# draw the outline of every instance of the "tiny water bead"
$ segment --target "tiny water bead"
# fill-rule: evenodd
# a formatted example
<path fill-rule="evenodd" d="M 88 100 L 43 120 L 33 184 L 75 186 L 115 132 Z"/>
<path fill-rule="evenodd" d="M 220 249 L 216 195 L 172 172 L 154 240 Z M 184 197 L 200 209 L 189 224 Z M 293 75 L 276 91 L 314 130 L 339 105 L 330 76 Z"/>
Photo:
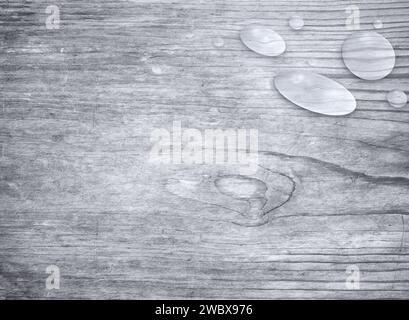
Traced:
<path fill-rule="evenodd" d="M 151 69 L 153 74 L 157 75 L 161 75 L 163 72 L 161 67 L 156 65 L 154 66 L 152 66 Z"/>
<path fill-rule="evenodd" d="M 406 94 L 405 93 L 405 92 L 398 90 L 392 90 L 386 95 L 387 100 L 391 106 L 396 108 L 400 108 L 404 107 L 407 103 L 408 99 Z"/>
<path fill-rule="evenodd" d="M 395 65 L 395 53 L 393 48 L 389 41 L 377 32 L 371 31 L 354 33 L 343 42 L 342 51 L 343 60 L 346 66 L 353 74 L 362 79 L 367 80 L 378 80 L 385 77 L 391 73 Z"/>
<path fill-rule="evenodd" d="M 145 61 L 149 60 L 149 56 L 148 56 L 144 54 L 144 55 L 141 56 L 140 61 L 143 62 L 147 62 Z"/>
<path fill-rule="evenodd" d="M 224 40 L 221 38 L 217 38 L 213 39 L 213 46 L 217 48 L 223 47 L 224 45 Z"/>
<path fill-rule="evenodd" d="M 373 27 L 376 29 L 380 29 L 383 28 L 383 23 L 380 19 L 376 19 L 373 23 Z"/>
<path fill-rule="evenodd" d="M 345 87 L 329 78 L 312 72 L 302 71 L 293 71 L 282 73 L 274 78 L 274 84 L 278 91 L 288 100 L 301 107 L 310 111 L 326 115 L 337 116 L 349 114 L 356 109 L 356 102 L 354 97 Z"/>
<path fill-rule="evenodd" d="M 297 30 L 299 30 L 303 28 L 304 26 L 304 21 L 302 17 L 298 16 L 292 16 L 289 20 L 289 25 L 292 29 Z"/>
<path fill-rule="evenodd" d="M 277 56 L 283 53 L 286 49 L 286 45 L 282 37 L 276 32 L 267 26 L 254 24 L 246 26 L 241 32 L 240 35 L 241 40 L 246 47 L 259 54 L 267 56 Z"/>

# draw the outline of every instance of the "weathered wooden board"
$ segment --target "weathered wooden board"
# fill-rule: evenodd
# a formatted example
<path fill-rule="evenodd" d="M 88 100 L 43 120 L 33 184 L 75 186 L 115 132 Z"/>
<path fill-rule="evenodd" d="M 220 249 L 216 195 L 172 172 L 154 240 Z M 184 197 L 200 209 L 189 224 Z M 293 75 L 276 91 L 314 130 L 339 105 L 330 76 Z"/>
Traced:
<path fill-rule="evenodd" d="M 196 298 L 409 298 L 409 238 L 405 233 L 409 220 L 409 108 L 392 109 L 384 99 L 390 89 L 409 90 L 409 3 L 403 0 L 341 1 L 234 0 L 226 1 L 133 0 L 44 1 L 0 0 L 0 80 L 1 144 L 0 175 L 0 297 L 9 299 L 36 298 Z M 201 177 L 207 171 L 223 173 L 224 167 L 211 168 L 195 165 L 156 165 L 149 162 L 150 136 L 154 128 L 171 128 L 173 121 L 181 121 L 183 128 L 255 128 L 259 130 L 259 160 L 264 167 L 291 180 L 295 184 L 287 202 L 268 213 L 268 220 L 254 227 L 236 222 L 237 216 L 225 207 L 178 196 L 168 190 L 168 180 L 177 177 Z M 271 79 L 279 72 L 296 69 L 316 71 L 338 81 L 351 91 L 357 99 L 357 111 L 345 117 L 320 116 L 297 107 L 284 99 L 272 86 Z M 397 55 L 396 66 L 392 74 L 383 80 L 370 82 L 357 79 L 343 65 L 340 49 L 343 41 L 351 32 L 345 28 L 346 7 L 353 4 L 361 8 L 361 30 L 372 30 L 374 18 L 382 19 L 385 28 L 377 30 L 393 44 Z M 240 43 L 239 31 L 251 22 L 270 24 L 287 41 L 287 52 L 274 58 L 259 56 Z M 60 7 L 61 25 L 59 30 L 47 30 L 45 8 L 51 3 Z M 56 264 L 61 270 L 60 290 L 45 289 L 46 267 Z M 360 268 L 360 290 L 346 288 L 346 268 L 351 264 Z M 298 32 L 288 28 L 288 20 L 294 13 L 304 17 L 305 27 Z"/>

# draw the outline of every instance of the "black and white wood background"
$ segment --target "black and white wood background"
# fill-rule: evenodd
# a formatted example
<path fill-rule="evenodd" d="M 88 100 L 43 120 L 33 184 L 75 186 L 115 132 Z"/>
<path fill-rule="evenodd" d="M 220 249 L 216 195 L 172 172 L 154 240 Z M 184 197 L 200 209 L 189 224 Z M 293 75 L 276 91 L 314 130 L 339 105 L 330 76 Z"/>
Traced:
<path fill-rule="evenodd" d="M 178 298 L 409 298 L 409 236 L 405 234 L 409 221 L 409 108 L 393 109 L 384 99 L 390 89 L 409 90 L 409 2 L 405 0 L 342 1 L 338 0 L 214 0 L 126 0 L 48 1 L 0 0 L 0 111 L 1 115 L 0 206 L 0 299 L 44 298 L 131 299 Z M 269 213 L 269 222 L 250 227 L 236 222 L 234 217 L 226 208 L 178 196 L 170 192 L 167 184 L 170 179 L 193 179 L 207 171 L 199 166 L 159 166 L 149 163 L 150 135 L 154 128 L 170 128 L 173 121 L 180 121 L 185 128 L 258 128 L 260 159 L 266 168 L 290 179 L 295 184 L 286 203 Z M 357 111 L 345 117 L 322 116 L 299 108 L 282 98 L 270 83 L 276 72 L 295 69 L 309 70 L 324 74 L 341 83 L 353 93 L 358 103 Z M 358 79 L 344 67 L 341 56 L 341 43 L 352 32 L 345 28 L 346 8 L 350 5 L 360 6 L 361 30 L 373 30 L 373 21 L 379 17 L 385 26 L 377 31 L 387 38 L 395 48 L 397 58 L 394 72 L 383 80 L 370 82 Z M 240 29 L 253 21 L 270 25 L 286 39 L 287 51 L 277 58 L 262 57 L 245 48 L 239 38 Z M 61 23 L 59 30 L 47 30 L 45 7 L 56 4 L 60 9 Z M 60 290 L 46 290 L 46 267 L 57 264 L 61 273 Z M 360 268 L 360 290 L 346 289 L 346 268 L 352 265 Z M 288 27 L 288 20 L 294 13 L 304 17 L 305 27 L 298 32 Z"/>

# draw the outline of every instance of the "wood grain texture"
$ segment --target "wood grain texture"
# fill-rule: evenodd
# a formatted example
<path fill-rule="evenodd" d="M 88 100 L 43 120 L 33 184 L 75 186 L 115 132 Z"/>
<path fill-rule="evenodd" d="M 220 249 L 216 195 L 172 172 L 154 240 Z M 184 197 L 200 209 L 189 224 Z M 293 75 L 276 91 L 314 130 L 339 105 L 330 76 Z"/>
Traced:
<path fill-rule="evenodd" d="M 392 109 L 384 99 L 390 89 L 409 90 L 409 3 L 403 0 L 339 1 L 230 0 L 222 1 L 136 0 L 42 1 L 0 0 L 0 109 L 1 113 L 0 208 L 0 297 L 5 299 L 78 298 L 96 299 L 111 298 L 268 298 L 409 298 L 409 236 L 405 234 L 409 220 L 409 108 Z M 166 189 L 167 181 L 177 176 L 196 177 L 207 171 L 206 167 L 182 165 L 159 166 L 149 163 L 150 135 L 154 128 L 171 128 L 173 120 L 180 121 L 185 128 L 258 128 L 260 163 L 266 168 L 291 179 L 295 186 L 288 201 L 269 213 L 267 223 L 252 227 L 234 223 L 236 217 L 223 207 L 177 196 Z M 361 30 L 371 30 L 373 21 L 380 17 L 385 27 L 379 31 L 396 49 L 396 66 L 391 75 L 381 81 L 369 82 L 356 78 L 343 65 L 340 49 L 343 41 L 351 32 L 345 28 L 346 7 L 352 3 L 361 7 Z M 310 70 L 330 77 L 347 87 L 357 99 L 357 111 L 345 117 L 329 117 L 311 113 L 288 102 L 271 86 L 273 75 L 287 70 Z M 287 51 L 278 58 L 263 57 L 247 49 L 239 40 L 239 31 L 249 23 L 269 24 L 286 39 Z M 61 268 L 61 289 L 48 291 L 45 287 L 46 267 L 54 264 Z M 59 30 L 47 30 L 45 8 L 51 4 L 59 5 L 62 25 Z M 361 273 L 360 290 L 347 290 L 345 269 L 350 265 L 359 266 Z M 288 18 L 295 13 L 305 19 L 304 29 L 296 32 L 288 27 Z M 223 38 L 224 46 L 214 46 L 214 39 Z"/>

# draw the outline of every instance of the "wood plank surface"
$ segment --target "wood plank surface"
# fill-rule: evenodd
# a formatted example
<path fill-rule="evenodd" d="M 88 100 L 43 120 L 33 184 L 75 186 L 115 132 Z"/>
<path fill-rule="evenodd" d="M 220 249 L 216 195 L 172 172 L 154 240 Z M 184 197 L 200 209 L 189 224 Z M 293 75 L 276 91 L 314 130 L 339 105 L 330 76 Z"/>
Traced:
<path fill-rule="evenodd" d="M 0 110 L 1 114 L 0 205 L 0 299 L 82 298 L 91 299 L 223 298 L 306 299 L 409 298 L 409 236 L 405 234 L 409 220 L 409 108 L 394 109 L 385 100 L 386 93 L 393 89 L 409 91 L 409 2 L 402 0 L 341 1 L 227 0 L 223 1 L 133 0 L 44 1 L 0 0 Z M 229 207 L 241 210 L 247 203 L 218 197 L 214 203 L 203 200 L 213 196 L 211 186 L 203 184 L 204 177 L 217 178 L 234 170 L 222 165 L 157 165 L 149 161 L 152 131 L 157 127 L 170 130 L 174 121 L 180 121 L 183 128 L 258 129 L 260 171 L 287 181 L 287 187 L 273 179 L 272 188 L 279 188 L 288 199 L 266 214 L 259 223 L 248 223 Z M 357 98 L 357 110 L 347 117 L 329 117 L 303 110 L 283 98 L 272 85 L 274 75 L 287 70 L 308 70 L 323 74 L 343 84 Z M 373 20 L 381 18 L 384 28 L 376 30 L 391 42 L 397 55 L 395 69 L 387 78 L 377 81 L 364 81 L 352 75 L 342 62 L 341 47 L 345 38 L 353 32 L 345 28 L 346 8 L 356 4 L 360 9 L 360 30 L 373 30 Z M 264 57 L 249 50 L 240 42 L 239 31 L 251 22 L 271 25 L 286 41 L 287 51 L 279 57 Z M 48 265 L 58 265 L 61 273 L 60 290 L 46 290 L 45 283 Z M 60 29 L 48 30 L 45 24 L 48 15 L 44 10 L 51 4 L 60 7 Z M 360 269 L 360 289 L 354 291 L 346 287 L 346 269 L 352 265 Z M 288 26 L 288 19 L 295 14 L 304 17 L 305 27 L 297 32 Z M 204 187 L 188 193 L 170 184 L 190 181 Z"/>

